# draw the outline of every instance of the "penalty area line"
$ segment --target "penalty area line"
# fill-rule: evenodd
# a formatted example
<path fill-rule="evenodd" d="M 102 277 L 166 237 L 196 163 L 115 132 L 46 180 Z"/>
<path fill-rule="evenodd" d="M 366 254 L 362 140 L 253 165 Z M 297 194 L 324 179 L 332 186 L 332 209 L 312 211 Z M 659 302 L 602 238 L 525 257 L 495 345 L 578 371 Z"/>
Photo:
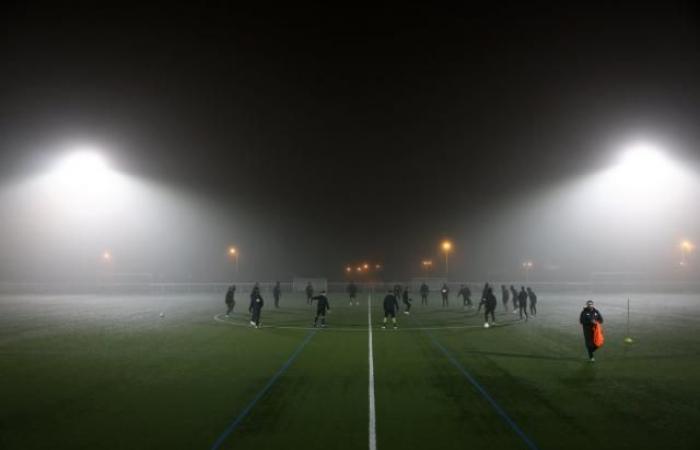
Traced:
<path fill-rule="evenodd" d="M 305 338 L 288 359 L 268 381 L 265 385 L 239 414 L 220 435 L 211 447 L 211 450 L 218 450 L 225 441 L 248 415 L 256 405 L 265 395 L 281 376 L 283 375 L 296 359 L 311 339 L 316 334 L 316 330 L 312 330 L 307 334 Z"/>

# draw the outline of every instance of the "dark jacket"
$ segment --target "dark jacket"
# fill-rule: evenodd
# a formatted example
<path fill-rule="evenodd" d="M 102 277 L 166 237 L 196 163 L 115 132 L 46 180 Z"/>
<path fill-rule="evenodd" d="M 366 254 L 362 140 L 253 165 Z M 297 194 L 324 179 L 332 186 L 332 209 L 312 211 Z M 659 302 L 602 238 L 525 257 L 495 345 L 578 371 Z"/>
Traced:
<path fill-rule="evenodd" d="M 581 311 L 579 322 L 584 326 L 592 326 L 594 322 L 603 323 L 603 317 L 597 309 L 593 308 L 590 309 L 586 307 Z"/>
<path fill-rule="evenodd" d="M 226 293 L 225 299 L 225 303 L 228 304 L 233 304 L 234 302 L 235 287 L 231 288 L 229 288 Z"/>
<path fill-rule="evenodd" d="M 429 292 L 429 288 L 425 283 L 421 285 L 420 290 L 421 295 L 427 296 L 427 295 Z"/>
<path fill-rule="evenodd" d="M 399 309 L 399 305 L 396 296 L 392 294 L 387 294 L 384 299 L 383 304 L 385 310 L 388 311 L 392 311 L 397 310 Z"/>
<path fill-rule="evenodd" d="M 322 294 L 320 294 L 320 295 L 312 297 L 310 301 L 318 301 L 317 308 L 319 310 L 330 310 L 330 307 L 329 302 L 326 296 Z"/>
<path fill-rule="evenodd" d="M 251 294 L 250 300 L 249 311 L 253 311 L 255 309 L 260 309 L 264 306 L 264 301 L 260 294 L 255 291 L 254 290 Z"/>
<path fill-rule="evenodd" d="M 520 305 L 523 306 L 527 304 L 528 295 L 526 291 L 522 290 L 521 290 L 518 295 L 518 300 Z"/>

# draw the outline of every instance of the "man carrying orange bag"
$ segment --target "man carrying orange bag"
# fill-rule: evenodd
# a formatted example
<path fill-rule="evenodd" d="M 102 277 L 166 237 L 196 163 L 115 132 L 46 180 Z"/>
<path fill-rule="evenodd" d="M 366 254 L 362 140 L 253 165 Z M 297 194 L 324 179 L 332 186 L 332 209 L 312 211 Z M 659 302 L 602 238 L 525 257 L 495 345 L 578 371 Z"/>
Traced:
<path fill-rule="evenodd" d="M 590 362 L 595 362 L 594 353 L 603 343 L 603 339 L 602 328 L 603 318 L 600 312 L 594 307 L 594 303 L 592 300 L 588 300 L 585 307 L 581 313 L 580 320 L 583 330 L 584 338 Z"/>

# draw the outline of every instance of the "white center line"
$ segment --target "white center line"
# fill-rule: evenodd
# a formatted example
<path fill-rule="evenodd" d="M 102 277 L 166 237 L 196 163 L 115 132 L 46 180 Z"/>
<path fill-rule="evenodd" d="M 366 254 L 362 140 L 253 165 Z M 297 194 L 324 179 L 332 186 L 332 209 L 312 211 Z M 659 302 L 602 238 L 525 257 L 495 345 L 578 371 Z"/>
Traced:
<path fill-rule="evenodd" d="M 376 420 L 375 401 L 374 378 L 373 350 L 372 333 L 371 298 L 371 292 L 368 296 L 368 316 L 369 350 L 369 450 L 376 450 L 377 446 L 376 443 Z"/>

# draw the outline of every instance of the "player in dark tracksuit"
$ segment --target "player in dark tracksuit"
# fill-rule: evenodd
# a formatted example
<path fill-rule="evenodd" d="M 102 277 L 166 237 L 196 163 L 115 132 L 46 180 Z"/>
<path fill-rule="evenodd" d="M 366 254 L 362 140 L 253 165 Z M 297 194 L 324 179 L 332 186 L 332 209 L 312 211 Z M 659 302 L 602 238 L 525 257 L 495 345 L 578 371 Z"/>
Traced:
<path fill-rule="evenodd" d="M 426 283 L 422 283 L 421 287 L 420 285 L 421 303 L 422 305 L 426 305 L 428 304 L 428 300 L 429 288 L 427 284 Z"/>
<path fill-rule="evenodd" d="M 518 303 L 520 318 L 521 320 L 523 317 L 524 312 L 526 322 L 528 319 L 527 304 L 528 296 L 526 291 L 524 287 L 521 287 L 521 290 L 518 295 Z"/>
<path fill-rule="evenodd" d="M 586 306 L 581 312 L 579 321 L 582 326 L 583 330 L 584 339 L 590 362 L 595 362 L 594 353 L 598 348 L 593 341 L 593 326 L 595 322 L 603 324 L 603 318 L 600 312 L 593 306 L 594 304 L 592 300 L 586 301 Z"/>
<path fill-rule="evenodd" d="M 330 311 L 330 307 L 328 299 L 327 300 L 325 289 L 320 294 L 320 295 L 312 297 L 311 302 L 317 301 L 317 310 L 313 326 L 317 327 L 319 316 L 321 319 L 321 327 L 324 328 L 326 327 L 326 311 Z"/>
<path fill-rule="evenodd" d="M 405 309 L 404 314 L 408 315 L 410 314 L 411 304 L 412 299 L 409 298 L 409 294 L 408 287 L 405 287 L 403 291 L 402 296 L 402 300 L 405 306 Z"/>
<path fill-rule="evenodd" d="M 392 290 L 389 290 L 383 301 L 384 312 L 384 316 L 382 328 L 386 330 L 387 321 L 388 317 L 391 317 L 394 329 L 397 329 L 396 315 L 399 310 L 399 305 L 397 299 Z"/>
<path fill-rule="evenodd" d="M 307 304 L 311 304 L 311 298 L 313 297 L 314 291 L 312 284 L 309 281 L 305 289 L 305 291 L 307 298 Z"/>
<path fill-rule="evenodd" d="M 235 295 L 236 287 L 235 285 L 231 285 L 227 290 L 225 297 L 225 304 L 227 305 L 227 309 L 226 316 L 228 317 L 231 313 L 233 310 L 235 306 Z"/>
<path fill-rule="evenodd" d="M 533 290 L 529 287 L 526 288 L 529 300 L 530 312 L 531 315 L 535 316 L 537 312 L 537 307 L 536 309 L 537 301 L 537 296 Z"/>
<path fill-rule="evenodd" d="M 252 327 L 259 328 L 261 325 L 261 310 L 265 302 L 259 292 L 259 289 L 254 288 L 250 295 L 250 299 L 249 312 L 252 314 L 250 323 Z"/>
<path fill-rule="evenodd" d="M 489 287 L 480 303 L 484 305 L 485 313 L 485 324 L 489 324 L 489 314 L 491 317 L 492 325 L 495 325 L 495 311 L 497 304 L 497 300 L 495 296 L 491 287 Z"/>
<path fill-rule="evenodd" d="M 444 283 L 442 288 L 441 289 L 442 303 L 442 307 L 448 307 L 449 305 L 449 301 L 448 297 L 449 293 L 449 289 L 448 284 Z"/>
<path fill-rule="evenodd" d="M 502 302 L 504 310 L 507 312 L 508 302 L 509 304 L 509 291 L 505 285 L 502 285 L 501 288 L 502 298 Z"/>
<path fill-rule="evenodd" d="M 281 297 L 281 288 L 280 283 L 281 282 L 277 281 L 273 289 L 273 293 L 274 301 L 275 308 L 279 308 L 279 301 Z"/>
<path fill-rule="evenodd" d="M 513 314 L 516 314 L 518 311 L 518 292 L 514 287 L 513 285 L 510 285 L 510 291 L 512 299 L 513 307 Z"/>
<path fill-rule="evenodd" d="M 349 296 L 349 305 L 352 306 L 354 300 L 355 304 L 355 305 L 359 305 L 359 303 L 356 298 L 358 290 L 357 286 L 354 282 L 350 282 L 350 283 L 347 287 L 347 292 Z"/>
<path fill-rule="evenodd" d="M 465 308 L 469 306 L 470 307 L 472 306 L 471 293 L 469 287 L 465 285 L 461 285 L 460 289 L 457 296 L 459 297 L 462 296 L 463 298 L 463 305 Z"/>
<path fill-rule="evenodd" d="M 490 286 L 488 282 L 483 286 L 482 293 L 479 305 L 478 306 L 478 312 L 480 312 L 482 306 L 485 306 L 486 302 L 485 302 Z"/>

